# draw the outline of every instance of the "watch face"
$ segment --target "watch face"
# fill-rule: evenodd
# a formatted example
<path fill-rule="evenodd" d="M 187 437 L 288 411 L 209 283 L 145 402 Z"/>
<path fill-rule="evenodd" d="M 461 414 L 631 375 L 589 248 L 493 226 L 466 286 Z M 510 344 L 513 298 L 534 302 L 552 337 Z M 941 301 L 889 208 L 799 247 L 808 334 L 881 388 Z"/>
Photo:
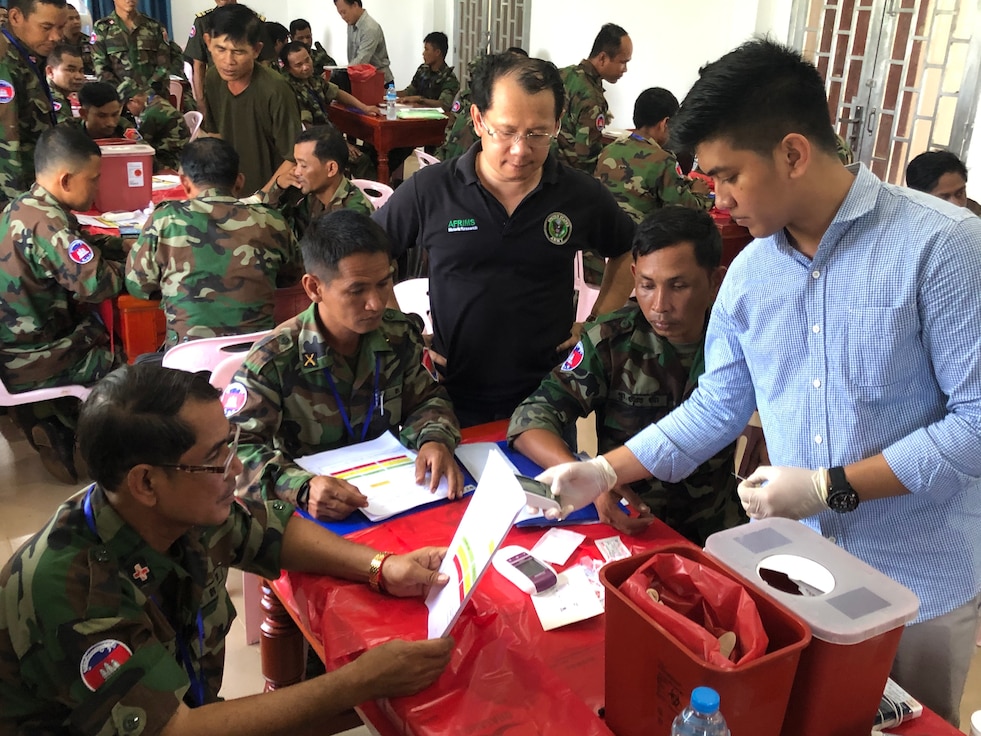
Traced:
<path fill-rule="evenodd" d="M 833 491 L 829 494 L 828 503 L 829 508 L 838 513 L 844 513 L 853 511 L 857 508 L 859 500 L 857 492 L 850 488 L 841 490 Z"/>

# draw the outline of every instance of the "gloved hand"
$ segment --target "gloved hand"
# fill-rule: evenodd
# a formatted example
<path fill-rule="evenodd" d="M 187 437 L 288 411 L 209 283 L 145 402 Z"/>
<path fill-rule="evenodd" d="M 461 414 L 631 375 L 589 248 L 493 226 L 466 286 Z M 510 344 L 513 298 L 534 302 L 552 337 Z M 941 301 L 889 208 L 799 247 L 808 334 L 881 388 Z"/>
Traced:
<path fill-rule="evenodd" d="M 610 490 L 617 485 L 617 475 L 606 459 L 601 455 L 588 461 L 566 463 L 547 469 L 535 478 L 549 485 L 554 495 L 558 497 L 562 507 L 561 512 L 557 513 L 553 510 L 547 510 L 544 515 L 548 518 L 557 519 L 563 518 L 574 510 L 584 507 L 595 500 L 600 494 Z"/>
<path fill-rule="evenodd" d="M 743 506 L 749 516 L 754 519 L 781 517 L 799 520 L 827 510 L 828 483 L 827 470 L 823 468 L 813 471 L 809 469 L 789 467 L 760 466 L 738 486 L 737 490 Z"/>

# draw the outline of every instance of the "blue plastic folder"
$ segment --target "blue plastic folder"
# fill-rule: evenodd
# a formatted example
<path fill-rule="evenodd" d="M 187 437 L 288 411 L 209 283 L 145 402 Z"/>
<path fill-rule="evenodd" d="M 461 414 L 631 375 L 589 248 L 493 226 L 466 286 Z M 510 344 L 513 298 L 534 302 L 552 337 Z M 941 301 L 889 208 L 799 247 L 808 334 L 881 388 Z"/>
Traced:
<path fill-rule="evenodd" d="M 372 522 L 359 511 L 354 512 L 344 520 L 326 522 L 315 519 L 304 510 L 296 509 L 300 515 L 317 523 L 342 536 L 348 535 L 382 522 Z M 598 514 L 594 505 L 590 505 L 574 512 L 561 521 L 550 521 L 541 516 L 520 522 L 515 526 L 524 527 L 538 527 L 557 526 L 598 522 Z M 496 443 L 521 474 L 533 477 L 543 470 L 539 466 L 524 456 L 508 447 L 508 442 L 504 440 Z M 427 508 L 454 502 L 446 499 L 441 499 L 432 503 L 416 507 L 391 518 L 399 518 L 410 515 Z M 464 475 L 465 493 L 471 493 L 476 487 L 476 481 L 461 464 L 461 469 Z"/>

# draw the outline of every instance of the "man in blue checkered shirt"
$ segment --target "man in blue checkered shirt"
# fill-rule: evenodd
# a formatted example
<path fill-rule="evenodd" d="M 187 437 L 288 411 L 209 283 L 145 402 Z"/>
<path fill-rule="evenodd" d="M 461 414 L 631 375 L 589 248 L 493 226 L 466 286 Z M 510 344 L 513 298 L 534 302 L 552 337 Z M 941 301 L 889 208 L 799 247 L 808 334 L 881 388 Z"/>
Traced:
<path fill-rule="evenodd" d="M 701 168 L 716 182 L 716 203 L 757 238 L 734 260 L 712 311 L 706 337 L 706 370 L 692 396 L 670 415 L 602 457 L 549 469 L 543 476 L 570 508 L 587 504 L 598 492 L 652 475 L 669 482 L 683 478 L 740 433 L 755 408 L 759 410 L 772 464 L 760 468 L 738 487 L 743 506 L 753 518 L 776 516 L 798 519 L 919 595 L 919 617 L 904 631 L 891 676 L 912 695 L 955 725 L 974 643 L 981 589 L 981 304 L 981 220 L 965 210 L 912 190 L 884 184 L 861 164 L 846 168 L 838 160 L 823 82 L 817 70 L 794 51 L 766 40 L 753 40 L 705 67 L 670 125 L 676 149 L 694 149 Z"/>

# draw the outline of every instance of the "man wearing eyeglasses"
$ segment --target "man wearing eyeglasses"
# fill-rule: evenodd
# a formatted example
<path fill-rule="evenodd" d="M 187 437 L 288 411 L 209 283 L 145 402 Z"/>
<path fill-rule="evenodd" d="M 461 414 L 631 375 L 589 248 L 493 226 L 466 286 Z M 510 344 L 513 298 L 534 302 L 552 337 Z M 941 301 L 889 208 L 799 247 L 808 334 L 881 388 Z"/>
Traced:
<path fill-rule="evenodd" d="M 235 477 L 242 469 L 218 395 L 205 376 L 148 365 L 123 366 L 98 383 L 84 405 L 78 425 L 82 452 L 96 482 L 66 501 L 42 530 L 14 554 L 0 575 L 0 732 L 165 734 L 210 733 L 261 734 L 302 731 L 364 701 L 418 692 L 436 679 L 448 663 L 454 643 L 449 639 L 411 642 L 392 641 L 366 651 L 352 664 L 275 693 L 224 702 L 218 699 L 224 664 L 224 640 L 235 613 L 224 584 L 231 565 L 270 578 L 284 568 L 365 581 L 377 592 L 398 596 L 425 595 L 431 586 L 446 583 L 437 571 L 445 550 L 431 547 L 396 556 L 345 540 L 294 514 L 292 506 L 278 499 L 264 503 L 235 499 Z"/>
<path fill-rule="evenodd" d="M 424 247 L 429 255 L 430 295 L 434 326 L 433 357 L 441 371 L 462 427 L 506 418 L 578 341 L 582 325 L 573 324 L 573 264 L 576 251 L 591 247 L 611 259 L 593 315 L 622 307 L 632 287 L 629 252 L 635 225 L 597 180 L 560 163 L 550 151 L 563 107 L 564 93 L 558 70 L 549 62 L 506 53 L 489 57 L 474 71 L 472 117 L 479 140 L 461 157 L 426 168 L 409 178 L 373 217 L 392 237 L 396 257 L 412 246 Z"/>

